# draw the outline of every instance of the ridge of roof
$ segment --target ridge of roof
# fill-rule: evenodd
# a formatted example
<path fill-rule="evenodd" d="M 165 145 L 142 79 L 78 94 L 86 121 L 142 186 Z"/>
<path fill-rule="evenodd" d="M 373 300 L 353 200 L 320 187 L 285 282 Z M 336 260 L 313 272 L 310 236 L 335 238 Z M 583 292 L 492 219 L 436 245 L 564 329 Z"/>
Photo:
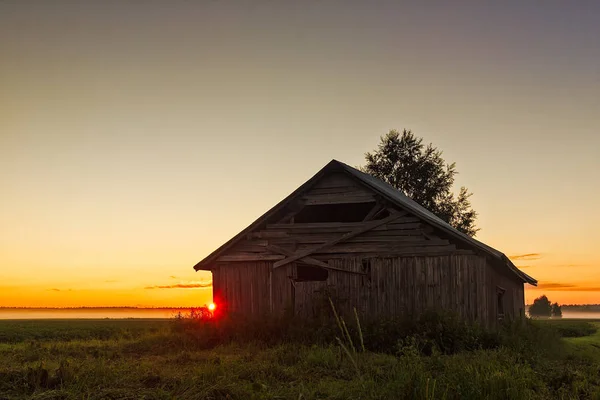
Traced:
<path fill-rule="evenodd" d="M 337 160 L 333 159 L 306 182 L 239 233 L 227 242 L 218 248 L 194 266 L 196 271 L 215 258 L 223 251 L 230 247 L 250 231 L 256 227 L 264 220 L 284 206 L 299 193 L 309 186 L 322 175 L 332 169 L 340 169 L 351 175 L 376 192 L 398 206 L 407 209 L 434 226 L 461 241 L 478 249 L 494 258 L 526 282 L 536 286 L 538 281 L 521 271 L 501 252 L 456 229 L 413 200 L 397 189 L 385 182 Z"/>

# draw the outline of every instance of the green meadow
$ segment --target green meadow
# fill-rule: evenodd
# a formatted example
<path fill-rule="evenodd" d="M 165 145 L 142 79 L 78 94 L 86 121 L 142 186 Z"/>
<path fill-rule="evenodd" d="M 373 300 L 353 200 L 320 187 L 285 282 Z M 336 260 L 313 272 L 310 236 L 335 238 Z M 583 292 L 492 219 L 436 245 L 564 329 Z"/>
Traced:
<path fill-rule="evenodd" d="M 247 325 L 232 334 L 230 327 L 206 327 L 197 321 L 175 320 L 24 320 L 0 321 L 0 399 L 387 399 L 600 399 L 600 322 L 587 320 L 527 321 L 523 324 L 506 325 L 499 333 L 491 333 L 446 320 L 423 321 L 411 329 L 398 330 L 393 324 L 366 326 L 358 329 L 349 323 L 347 329 L 322 330 L 315 335 L 302 336 L 302 327 L 291 335 L 287 329 L 277 340 L 273 336 L 272 326 L 250 329 Z"/>

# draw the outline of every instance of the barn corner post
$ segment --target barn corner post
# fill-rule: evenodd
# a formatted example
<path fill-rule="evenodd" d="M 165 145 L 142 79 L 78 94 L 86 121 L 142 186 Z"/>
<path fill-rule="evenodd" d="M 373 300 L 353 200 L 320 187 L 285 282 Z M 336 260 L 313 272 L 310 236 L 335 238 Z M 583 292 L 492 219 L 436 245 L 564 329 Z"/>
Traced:
<path fill-rule="evenodd" d="M 281 314 L 290 308 L 294 314 L 313 316 L 318 312 L 318 294 L 329 288 L 340 294 L 340 311 L 365 310 L 368 318 L 418 314 L 430 308 L 444 309 L 460 314 L 463 318 L 489 326 L 497 326 L 498 319 L 518 317 L 524 308 L 523 282 L 535 284 L 535 280 L 518 270 L 502 253 L 458 231 L 389 185 L 344 164 L 334 160 L 289 196 L 198 264 L 197 270 L 214 263 L 219 266 L 213 269 L 213 288 L 215 300 L 219 298 L 233 311 L 254 315 Z"/>

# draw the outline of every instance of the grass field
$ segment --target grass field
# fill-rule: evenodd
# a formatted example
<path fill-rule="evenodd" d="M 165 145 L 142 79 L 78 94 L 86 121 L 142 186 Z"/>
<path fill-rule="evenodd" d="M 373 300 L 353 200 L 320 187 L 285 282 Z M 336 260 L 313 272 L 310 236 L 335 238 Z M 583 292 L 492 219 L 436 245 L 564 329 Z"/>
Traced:
<path fill-rule="evenodd" d="M 536 321 L 524 330 L 505 332 L 497 346 L 447 354 L 436 351 L 423 355 L 422 337 L 399 338 L 398 345 L 386 354 L 360 350 L 359 341 L 355 341 L 357 351 L 353 352 L 347 343 L 346 350 L 336 343 L 313 345 L 289 343 L 267 344 L 262 342 L 238 341 L 208 346 L 186 327 L 182 330 L 176 321 L 156 320 L 32 320 L 28 321 L 0 321 L 0 399 L 295 399 L 503 399 L 600 398 L 600 323 L 587 321 Z M 577 337 L 557 338 L 561 331 Z"/>
<path fill-rule="evenodd" d="M 578 335 L 575 337 L 568 337 L 564 339 L 567 344 L 568 353 L 574 358 L 579 359 L 583 359 L 591 361 L 591 362 L 600 364 L 600 321 L 579 320 L 580 323 L 588 323 L 596 328 L 596 332 L 590 332 L 586 329 L 585 331 L 590 333 L 587 335 Z"/>

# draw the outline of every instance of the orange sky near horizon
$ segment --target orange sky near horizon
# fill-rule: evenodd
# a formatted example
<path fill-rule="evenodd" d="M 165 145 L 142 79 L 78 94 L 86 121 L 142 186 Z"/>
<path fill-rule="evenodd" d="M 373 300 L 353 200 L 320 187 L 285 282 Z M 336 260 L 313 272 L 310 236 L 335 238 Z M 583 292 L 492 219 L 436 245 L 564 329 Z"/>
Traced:
<path fill-rule="evenodd" d="M 510 1 L 500 4 L 401 4 L 386 0 L 369 6 L 359 1 L 303 2 L 143 2 L 75 2 L 51 1 L 0 2 L 0 307 L 132 306 L 196 306 L 211 302 L 210 273 L 193 271 L 192 266 L 281 200 L 333 158 L 358 166 L 389 129 L 409 129 L 441 149 L 447 161 L 457 162 L 457 183 L 473 191 L 472 204 L 479 213 L 477 238 L 500 250 L 541 284 L 526 289 L 527 303 L 542 294 L 559 303 L 600 303 L 599 213 L 597 205 L 600 194 L 600 46 L 600 2 L 584 6 L 549 2 L 542 8 Z"/>

